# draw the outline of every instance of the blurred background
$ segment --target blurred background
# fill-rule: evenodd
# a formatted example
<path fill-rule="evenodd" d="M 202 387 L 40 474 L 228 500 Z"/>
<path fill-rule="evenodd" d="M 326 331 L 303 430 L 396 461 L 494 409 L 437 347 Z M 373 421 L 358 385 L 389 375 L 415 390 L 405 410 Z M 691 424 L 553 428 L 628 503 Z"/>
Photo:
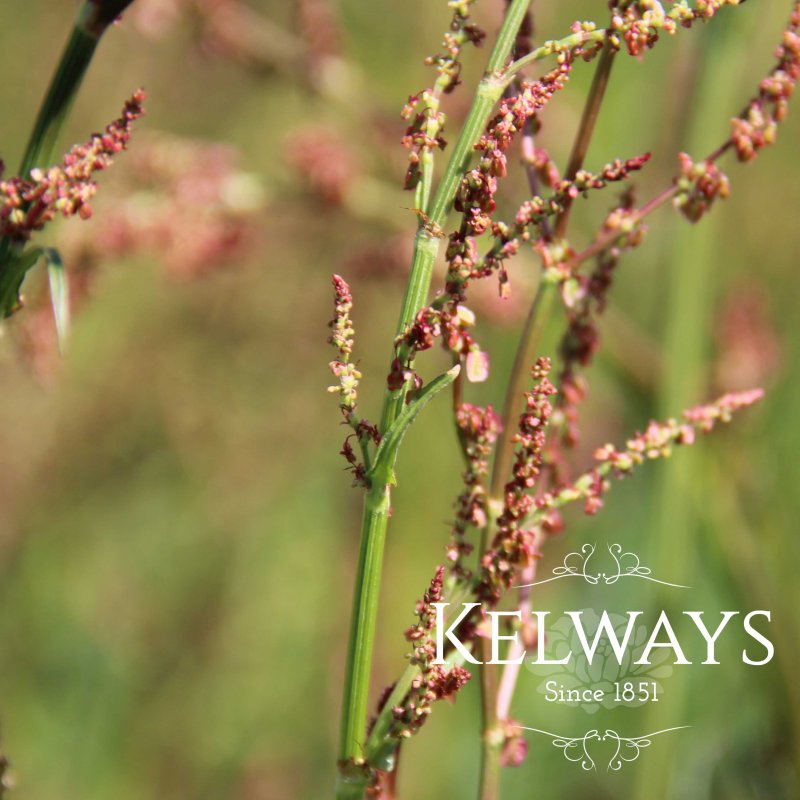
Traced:
<path fill-rule="evenodd" d="M 415 225 L 411 195 L 403 193 L 402 104 L 431 80 L 422 59 L 438 50 L 449 16 L 445 2 L 137 0 L 122 24 L 104 40 L 63 139 L 64 149 L 109 123 L 134 88 L 145 86 L 150 97 L 130 150 L 103 176 L 92 220 L 53 224 L 39 240 L 61 248 L 71 274 L 76 317 L 69 358 L 59 361 L 45 290 L 35 273 L 24 287 L 28 308 L 4 326 L 0 347 L 0 707 L 3 745 L 20 800 L 171 798 L 251 800 L 330 797 L 361 500 L 338 454 L 343 434 L 335 399 L 326 393 L 331 271 L 352 282 L 365 414 L 377 416 Z M 744 667 L 735 634 L 721 646 L 722 666 L 675 668 L 656 707 L 588 712 L 545 703 L 535 674 L 522 673 L 512 714 L 525 725 L 572 736 L 602 725 L 629 737 L 681 724 L 692 728 L 659 738 L 623 771 L 583 773 L 545 739 L 532 736 L 524 764 L 503 774 L 507 798 L 796 798 L 800 732 L 797 542 L 800 373 L 797 252 L 800 247 L 800 108 L 793 108 L 776 144 L 747 167 L 725 160 L 733 195 L 695 227 L 666 207 L 650 218 L 646 244 L 621 261 L 584 410 L 581 464 L 595 447 L 727 390 L 763 384 L 768 398 L 728 428 L 615 486 L 596 519 L 571 510 L 565 534 L 549 541 L 541 569 L 548 571 L 584 542 L 616 542 L 637 553 L 657 577 L 694 588 L 659 592 L 644 581 L 601 590 L 569 580 L 544 587 L 534 601 L 543 609 L 771 609 L 775 659 L 768 667 Z M 641 62 L 619 56 L 586 166 L 652 151 L 653 160 L 635 181 L 642 202 L 668 184 L 680 149 L 702 158 L 728 135 L 728 125 L 769 69 L 791 3 L 754 1 L 659 43 Z M 400 672 L 415 604 L 442 558 L 461 468 L 446 402 L 432 403 L 403 447 L 387 552 L 375 667 L 375 695 Z M 0 8 L 1 155 L 13 171 L 78 4 L 33 0 Z M 403 748 L 399 796 L 418 799 L 473 797 L 478 767 L 478 685 L 470 685 L 454 704 L 437 707 L 423 732 Z M 494 283 L 474 293 L 479 339 L 492 358 L 492 378 L 466 399 L 498 404 L 538 269 L 528 252 L 511 264 L 512 299 L 500 303 Z M 593 68 L 578 66 L 568 87 L 545 112 L 540 140 L 563 167 Z M 537 40 L 560 37 L 574 19 L 605 20 L 605 2 L 535 2 Z M 574 208 L 571 242 L 584 247 L 614 201 L 611 187 Z M 462 88 L 449 101 L 451 138 L 487 55 L 470 51 Z M 502 193 L 509 212 L 526 197 L 520 170 L 512 169 Z M 486 0 L 478 17 L 495 31 L 503 3 Z M 543 349 L 554 354 L 563 320 L 556 314 Z M 424 360 L 431 374 L 446 362 L 438 350 Z"/>

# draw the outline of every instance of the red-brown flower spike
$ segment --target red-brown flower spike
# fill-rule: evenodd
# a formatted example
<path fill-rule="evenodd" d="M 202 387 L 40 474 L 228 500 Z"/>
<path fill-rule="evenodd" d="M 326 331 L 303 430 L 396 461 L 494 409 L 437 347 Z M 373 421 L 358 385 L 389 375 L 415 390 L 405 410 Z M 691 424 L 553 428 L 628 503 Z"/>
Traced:
<path fill-rule="evenodd" d="M 487 524 L 488 514 L 486 492 L 484 480 L 488 472 L 488 460 L 491 455 L 494 444 L 502 428 L 501 420 L 491 405 L 485 408 L 464 402 L 456 410 L 456 422 L 467 465 L 462 477 L 464 487 L 456 502 L 456 515 L 447 549 L 447 555 L 455 573 L 466 577 L 469 573 L 462 560 L 472 552 L 473 546 L 466 541 L 466 534 L 470 527 L 481 529 Z"/>
<path fill-rule="evenodd" d="M 481 382 L 487 379 L 489 372 L 489 357 L 479 346 L 469 330 L 475 323 L 475 315 L 470 309 L 451 300 L 443 295 L 442 299 L 447 302 L 445 307 L 428 306 L 420 310 L 413 322 L 404 333 L 396 338 L 395 343 L 397 355 L 392 364 L 390 373 L 387 377 L 387 388 L 392 391 L 398 391 L 410 380 L 413 384 L 413 390 L 418 390 L 423 383 L 411 366 L 417 353 L 430 349 L 439 339 L 444 349 L 466 362 L 465 375 L 470 382 Z"/>
<path fill-rule="evenodd" d="M 470 43 L 480 46 L 486 34 L 476 25 L 469 21 L 471 7 L 477 0 L 451 0 L 449 7 L 454 11 L 449 29 L 444 35 L 441 52 L 426 59 L 426 64 L 435 66 L 437 75 L 433 86 L 411 96 L 401 112 L 401 117 L 411 121 L 401 142 L 409 151 L 409 163 L 404 182 L 404 189 L 411 190 L 416 188 L 422 173 L 422 160 L 436 148 L 444 149 L 446 142 L 442 134 L 445 122 L 445 115 L 440 109 L 442 95 L 450 93 L 460 83 L 461 64 L 460 59 L 463 48 Z"/>
<path fill-rule="evenodd" d="M 59 213 L 66 217 L 78 215 L 83 219 L 89 218 L 92 212 L 89 201 L 98 189 L 93 176 L 111 165 L 113 157 L 126 148 L 131 135 L 133 123 L 143 115 L 144 91 L 140 89 L 126 102 L 121 117 L 110 124 L 102 134 L 95 134 L 87 143 L 74 146 L 64 157 L 61 165 L 44 170 L 34 168 L 28 176 L 15 177 L 0 182 L 0 235 L 24 242 Z"/>
<path fill-rule="evenodd" d="M 731 120 L 731 138 L 740 161 L 749 161 L 755 158 L 759 150 L 775 141 L 778 124 L 783 121 L 788 111 L 788 102 L 794 91 L 800 75 L 800 3 L 795 3 L 786 29 L 783 34 L 781 43 L 776 50 L 777 64 L 766 78 L 760 84 L 758 93 L 740 116 Z"/>
<path fill-rule="evenodd" d="M 357 389 L 361 374 L 350 359 L 352 353 L 354 340 L 354 330 L 350 316 L 353 303 L 349 285 L 338 275 L 332 275 L 335 297 L 335 316 L 328 325 L 333 329 L 328 341 L 338 350 L 339 358 L 329 363 L 331 372 L 338 380 L 337 384 L 329 387 L 328 391 L 340 394 L 342 408 L 346 412 L 355 410 L 357 403 Z"/>
<path fill-rule="evenodd" d="M 534 387 L 525 394 L 526 409 L 519 419 L 518 431 L 513 440 L 517 445 L 512 477 L 505 487 L 503 509 L 497 521 L 497 532 L 490 548 L 482 557 L 476 596 L 482 601 L 493 605 L 497 603 L 504 589 L 510 585 L 516 569 L 530 565 L 538 556 L 533 528 L 526 523 L 535 506 L 534 490 L 540 473 L 546 440 L 546 429 L 553 410 L 550 399 L 557 391 L 548 378 L 551 367 L 550 358 L 539 358 L 532 370 Z"/>
<path fill-rule="evenodd" d="M 470 280 L 497 274 L 499 280 L 501 296 L 507 296 L 509 289 L 505 262 L 516 255 L 523 243 L 530 241 L 533 233 L 543 221 L 563 213 L 565 203 L 579 196 L 586 196 L 589 192 L 605 188 L 609 183 L 627 180 L 632 173 L 642 169 L 650 159 L 650 153 L 623 161 L 619 159 L 605 165 L 599 173 L 581 169 L 571 181 L 558 179 L 557 174 L 549 176 L 556 191 L 549 197 L 535 196 L 521 204 L 516 213 L 513 223 L 494 222 L 491 227 L 494 243 L 485 256 L 478 258 L 476 239 L 460 230 L 451 236 L 447 254 L 449 264 L 446 287 L 446 291 L 454 301 L 463 302 Z M 552 277 L 560 282 L 566 277 L 557 268 L 552 271 Z M 544 248 L 551 251 L 554 245 L 542 242 Z M 552 265 L 559 265 L 563 259 L 555 258 Z M 545 263 L 548 270 L 551 264 Z"/>
<path fill-rule="evenodd" d="M 744 0 L 698 0 L 693 6 L 686 0 L 677 0 L 667 12 L 659 0 L 629 0 L 625 2 L 612 2 L 611 41 L 614 46 L 620 47 L 623 41 L 630 56 L 638 56 L 654 46 L 662 31 L 670 35 L 675 33 L 678 25 L 688 28 L 698 21 L 705 21 L 711 18 L 723 7 L 729 5 L 736 6 Z"/>
<path fill-rule="evenodd" d="M 340 408 L 343 414 L 345 423 L 353 429 L 353 433 L 346 438 L 340 453 L 348 463 L 349 467 L 355 478 L 354 485 L 367 486 L 367 468 L 369 447 L 380 443 L 380 435 L 376 427 L 356 415 L 359 382 L 362 376 L 356 365 L 351 359 L 355 333 L 350 314 L 353 304 L 353 300 L 349 285 L 341 276 L 334 274 L 332 278 L 335 302 L 335 314 L 328 326 L 333 330 L 328 340 L 338 351 L 338 358 L 330 362 L 329 366 L 332 373 L 338 380 L 337 384 L 328 387 L 328 392 L 340 394 Z M 363 462 L 359 461 L 350 442 L 350 438 L 356 438 L 362 451 Z"/>
<path fill-rule="evenodd" d="M 677 181 L 678 192 L 675 197 L 674 204 L 690 222 L 698 222 L 711 207 L 717 198 L 726 199 L 730 193 L 730 186 L 727 176 L 713 163 L 709 161 L 703 161 L 695 164 L 688 154 L 681 152 L 679 156 L 680 168 L 680 175 Z"/>
<path fill-rule="evenodd" d="M 577 500 L 584 500 L 586 504 L 586 513 L 595 514 L 602 505 L 602 496 L 609 487 L 608 477 L 622 478 L 632 473 L 635 468 L 646 461 L 669 457 L 674 446 L 694 444 L 697 432 L 708 433 L 719 423 L 729 423 L 733 414 L 758 402 L 764 395 L 763 390 L 758 388 L 741 392 L 728 393 L 711 403 L 698 406 L 684 412 L 682 422 L 671 418 L 665 422 L 650 422 L 644 432 L 638 433 L 627 441 L 624 449 L 616 449 L 611 443 L 598 448 L 595 453 L 596 464 L 570 485 L 543 495 L 536 501 L 536 510 L 531 516 L 528 524 L 536 524 L 554 510 Z"/>
<path fill-rule="evenodd" d="M 457 693 L 470 679 L 470 672 L 457 665 L 448 671 L 445 667 L 431 664 L 437 651 L 432 633 L 437 619 L 433 604 L 441 601 L 445 567 L 438 566 L 422 601 L 417 601 L 416 612 L 420 621 L 405 632 L 406 639 L 414 644 L 414 650 L 409 656 L 411 663 L 420 666 L 421 670 L 412 682 L 411 689 L 400 705 L 393 707 L 392 712 L 395 723 L 392 734 L 397 738 L 408 738 L 418 731 L 430 714 L 432 702 L 443 699 L 453 699 Z"/>

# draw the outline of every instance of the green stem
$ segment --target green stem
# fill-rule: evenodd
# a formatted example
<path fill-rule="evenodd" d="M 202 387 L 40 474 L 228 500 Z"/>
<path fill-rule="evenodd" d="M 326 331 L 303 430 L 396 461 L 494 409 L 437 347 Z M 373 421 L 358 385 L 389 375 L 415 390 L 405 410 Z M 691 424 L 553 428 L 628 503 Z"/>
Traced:
<path fill-rule="evenodd" d="M 497 709 L 498 682 L 495 667 L 487 663 L 492 660 L 491 643 L 485 636 L 479 639 L 482 664 L 479 670 L 481 706 L 481 757 L 479 779 L 479 800 L 498 800 L 500 793 L 500 759 L 504 736 L 499 724 Z M 486 552 L 490 544 L 489 532 L 495 529 L 498 515 L 502 509 L 502 501 L 498 503 L 490 492 L 488 507 L 487 523 L 481 532 L 480 552 Z M 528 324 L 537 316 L 533 308 L 526 324 L 526 337 Z M 497 474 L 497 462 L 492 476 L 494 484 Z M 512 426 L 508 425 L 503 430 L 510 430 Z M 520 354 L 519 350 L 516 356 L 519 360 Z M 511 445 L 510 436 L 507 444 Z M 534 308 L 538 305 L 534 300 Z M 520 349 L 524 348 L 521 341 Z"/>
<path fill-rule="evenodd" d="M 500 758 L 503 736 L 498 727 L 498 720 L 496 708 L 497 686 L 497 675 L 494 667 L 487 663 L 492 658 L 490 641 L 485 637 L 480 639 L 481 659 L 484 663 L 480 668 L 481 711 L 482 738 L 481 743 L 481 761 L 479 779 L 479 800 L 498 800 L 500 786 Z"/>
<path fill-rule="evenodd" d="M 346 686 L 368 687 L 370 664 L 374 639 L 379 585 L 386 528 L 388 517 L 388 487 L 376 485 L 365 496 L 360 553 L 356 578 L 357 591 L 354 600 L 350 636 L 351 647 L 347 665 Z M 367 691 L 349 692 L 345 698 L 345 712 L 342 718 L 340 758 L 345 759 L 353 756 L 353 750 L 362 750 L 365 731 L 364 723 L 367 716 Z"/>
<path fill-rule="evenodd" d="M 362 797 L 369 775 L 362 769 L 365 759 L 364 747 L 371 666 L 384 544 L 390 503 L 390 487 L 376 480 L 365 499 L 361 544 L 350 633 L 341 726 L 340 769 L 337 791 L 338 800 Z M 433 267 L 439 248 L 439 238 L 473 149 L 504 87 L 497 74 L 506 63 L 530 0 L 511 0 L 478 91 L 435 196 L 427 223 L 417 231 L 411 270 L 397 330 L 401 334 L 427 301 Z M 381 421 L 381 431 L 386 433 L 402 409 L 405 389 L 386 393 Z"/>

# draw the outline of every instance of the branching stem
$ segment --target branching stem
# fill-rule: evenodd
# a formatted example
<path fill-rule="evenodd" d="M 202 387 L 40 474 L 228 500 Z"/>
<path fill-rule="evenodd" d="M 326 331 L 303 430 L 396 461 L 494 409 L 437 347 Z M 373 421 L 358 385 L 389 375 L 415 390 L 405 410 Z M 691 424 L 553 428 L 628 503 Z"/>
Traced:
<path fill-rule="evenodd" d="M 338 800 L 362 797 L 367 780 L 365 741 L 371 666 L 383 552 L 390 502 L 390 486 L 372 485 L 365 501 L 362 526 L 362 535 L 348 650 L 341 729 L 340 770 L 337 792 Z M 432 202 L 430 212 L 416 234 L 412 266 L 398 325 L 398 334 L 403 332 L 427 301 L 433 267 L 438 251 L 442 228 L 452 207 L 457 190 L 476 143 L 503 91 L 503 84 L 497 77 L 507 61 L 530 0 L 513 0 L 507 11 L 474 101 Z M 385 434 L 402 410 L 406 389 L 386 393 L 381 420 L 381 432 Z"/>

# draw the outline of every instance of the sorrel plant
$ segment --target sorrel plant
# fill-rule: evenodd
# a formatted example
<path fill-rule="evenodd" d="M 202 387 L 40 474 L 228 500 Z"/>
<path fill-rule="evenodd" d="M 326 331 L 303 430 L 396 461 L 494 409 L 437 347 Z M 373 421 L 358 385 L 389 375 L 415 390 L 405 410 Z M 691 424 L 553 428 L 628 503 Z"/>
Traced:
<path fill-rule="evenodd" d="M 611 0 L 606 25 L 577 21 L 566 36 L 534 47 L 530 0 L 510 0 L 463 124 L 446 150 L 443 100 L 460 85 L 462 56 L 486 37 L 470 17 L 477 0 L 451 0 L 452 20 L 439 53 L 426 60 L 434 71 L 433 85 L 410 97 L 402 116 L 410 122 L 402 143 L 410 150 L 404 189 L 413 193 L 418 220 L 411 267 L 389 365 L 381 418 L 376 424 L 359 416 L 351 290 L 343 277 L 333 276 L 336 305 L 330 340 L 338 352 L 331 366 L 345 422 L 352 429 L 341 450 L 365 499 L 343 698 L 336 798 L 393 797 L 398 752 L 403 740 L 417 733 L 437 700 L 454 697 L 471 676 L 460 653 L 450 653 L 447 666 L 434 664 L 435 602 L 479 601 L 482 612 L 495 606 L 514 584 L 530 583 L 547 536 L 562 529 L 561 507 L 580 500 L 587 514 L 597 513 L 612 479 L 624 477 L 646 461 L 669 456 L 676 445 L 688 444 L 763 396 L 760 389 L 725 395 L 664 422 L 651 422 L 621 447 L 599 446 L 592 466 L 574 474 L 568 453 L 579 440 L 579 407 L 587 392 L 586 374 L 599 345 L 598 325 L 621 256 L 644 243 L 646 217 L 668 203 L 693 224 L 729 193 L 729 181 L 718 164 L 726 154 L 746 163 L 773 141 L 800 73 L 800 3 L 794 3 L 776 51 L 776 63 L 745 108 L 731 120 L 729 137 L 704 157 L 680 153 L 673 182 L 641 206 L 628 187 L 582 250 L 569 241 L 570 211 L 576 201 L 646 169 L 649 153 L 618 158 L 597 169 L 583 166 L 616 58 L 641 57 L 663 38 L 709 22 L 740 0 L 703 0 L 662 3 L 655 0 Z M 398 449 L 407 430 L 427 403 L 445 389 L 451 391 L 455 434 L 464 459 L 463 484 L 444 557 L 417 607 L 418 619 L 404 634 L 411 647 L 408 666 L 384 692 L 371 720 L 368 705 L 382 563 Z M 489 358 L 473 337 L 474 314 L 466 305 L 471 282 L 495 278 L 502 297 L 510 292 L 507 264 L 524 247 L 540 256 L 540 281 L 521 334 L 501 413 L 465 400 L 466 385 L 489 378 Z M 520 763 L 526 750 L 509 714 L 518 669 L 510 664 L 498 683 L 492 670 L 478 668 L 482 701 L 480 798 L 498 798 L 501 765 Z M 594 61 L 594 77 L 563 173 L 534 139 L 546 120 L 546 108 L 574 71 Z M 512 219 L 498 219 L 495 200 L 511 156 L 522 160 L 530 192 Z M 417 355 L 438 343 L 451 355 L 453 368 L 425 385 L 416 370 Z M 539 355 L 542 330 L 556 305 L 566 319 L 555 370 L 550 359 Z M 479 635 L 481 616 L 476 613 L 462 622 L 458 636 L 487 662 L 488 639 Z M 434 264 L 442 251 L 447 266 L 443 285 L 430 297 Z M 530 588 L 521 588 L 516 599 L 520 609 L 528 608 Z M 435 162 L 441 150 L 448 156 L 437 182 Z"/>

